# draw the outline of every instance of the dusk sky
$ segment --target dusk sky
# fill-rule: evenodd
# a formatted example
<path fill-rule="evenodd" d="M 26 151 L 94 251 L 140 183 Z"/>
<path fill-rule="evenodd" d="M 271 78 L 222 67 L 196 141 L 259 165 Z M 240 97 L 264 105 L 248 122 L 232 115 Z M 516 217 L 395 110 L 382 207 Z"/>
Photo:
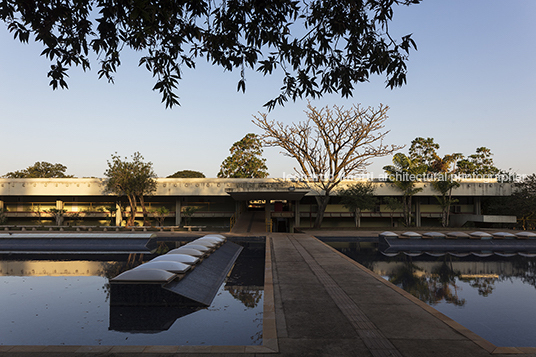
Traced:
<path fill-rule="evenodd" d="M 246 94 L 235 92 L 240 72 L 227 72 L 198 60 L 197 68 L 186 72 L 178 90 L 181 106 L 170 110 L 160 103 L 160 95 L 151 90 L 155 82 L 149 72 L 137 66 L 140 54 L 124 52 L 114 85 L 98 79 L 98 63 L 94 60 L 91 71 L 85 73 L 79 68 L 69 69 L 68 90 L 51 90 L 46 74 L 51 63 L 39 55 L 43 48 L 37 44 L 19 44 L 4 26 L 0 32 L 0 105 L 3 155 L 0 161 L 0 175 L 27 167 L 38 161 L 65 164 L 69 173 L 79 177 L 102 177 L 112 153 L 129 156 L 138 150 L 147 161 L 151 161 L 158 176 L 163 177 L 184 169 L 201 171 L 208 177 L 215 177 L 232 144 L 251 132 L 261 134 L 260 130 L 251 122 L 252 116 L 265 111 L 263 104 L 278 94 L 282 76 L 279 72 L 271 77 L 263 77 L 252 71 L 246 73 Z M 311 102 L 314 106 L 350 106 L 355 103 L 375 107 L 382 103 L 390 107 L 386 129 L 391 131 L 386 138 L 387 143 L 407 146 L 402 152 L 406 152 L 414 137 L 433 137 L 440 146 L 439 155 L 457 152 L 469 155 L 483 145 L 491 149 L 497 167 L 523 174 L 536 173 L 536 129 L 536 0 L 425 0 L 420 5 L 396 8 L 391 30 L 398 38 L 411 32 L 419 48 L 410 55 L 407 86 L 391 90 L 385 88 L 385 77 L 372 77 L 370 83 L 357 84 L 353 98 L 343 99 L 338 95 L 329 95 Z M 279 148 L 266 148 L 264 153 L 271 177 L 282 177 L 293 172 L 295 161 L 280 154 Z M 274 109 L 268 117 L 288 123 L 305 120 L 306 99 Z M 376 177 L 383 173 L 382 167 L 391 163 L 391 156 L 372 161 L 369 170 Z"/>

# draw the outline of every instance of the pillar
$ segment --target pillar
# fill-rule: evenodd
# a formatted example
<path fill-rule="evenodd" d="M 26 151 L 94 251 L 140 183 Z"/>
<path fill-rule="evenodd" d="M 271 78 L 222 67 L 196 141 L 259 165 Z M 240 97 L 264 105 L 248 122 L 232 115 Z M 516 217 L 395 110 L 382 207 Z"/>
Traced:
<path fill-rule="evenodd" d="M 294 227 L 297 228 L 300 226 L 300 205 L 298 200 L 297 200 L 295 201 L 294 202 Z"/>
<path fill-rule="evenodd" d="M 415 197 L 415 223 L 416 227 L 421 227 L 421 214 L 420 205 L 420 201 L 419 197 Z"/>
<path fill-rule="evenodd" d="M 122 222 L 122 214 L 121 207 L 117 202 L 116 204 L 115 221 L 115 225 L 117 226 L 121 226 Z"/>
<path fill-rule="evenodd" d="M 266 231 L 268 231 L 268 225 L 271 221 L 271 204 L 269 199 L 266 200 L 265 209 L 265 219 Z M 272 230 L 273 232 L 273 227 Z"/>
<path fill-rule="evenodd" d="M 180 226 L 181 225 L 182 217 L 182 203 L 181 198 L 176 198 L 175 203 L 175 224 L 176 226 Z"/>
<path fill-rule="evenodd" d="M 241 215 L 243 210 L 243 206 L 245 206 L 245 202 L 243 201 L 235 201 L 235 214 L 234 212 L 235 220 L 235 224 L 238 219 L 239 219 Z"/>
<path fill-rule="evenodd" d="M 63 201 L 59 200 L 56 200 L 56 209 L 59 210 L 63 210 L 64 206 L 64 205 Z"/>
<path fill-rule="evenodd" d="M 482 214 L 481 207 L 481 197 L 474 197 L 474 214 L 476 215 L 480 215 Z"/>

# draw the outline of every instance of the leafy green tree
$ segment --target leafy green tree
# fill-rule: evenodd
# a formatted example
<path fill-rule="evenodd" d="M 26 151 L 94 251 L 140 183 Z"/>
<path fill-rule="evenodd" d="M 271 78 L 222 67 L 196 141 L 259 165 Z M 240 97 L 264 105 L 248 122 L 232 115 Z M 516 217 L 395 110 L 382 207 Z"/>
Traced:
<path fill-rule="evenodd" d="M 458 200 L 452 197 L 452 190 L 460 186 L 458 182 L 454 180 L 454 176 L 455 170 L 454 165 L 463 155 L 456 153 L 450 155 L 446 155 L 441 158 L 436 153 L 435 158 L 430 167 L 430 172 L 437 174 L 435 179 L 431 182 L 432 188 L 439 192 L 440 196 L 435 196 L 442 210 L 441 219 L 441 223 L 444 228 L 449 226 L 450 210 L 451 204 L 458 202 Z"/>
<path fill-rule="evenodd" d="M 389 131 L 383 131 L 387 115 L 388 107 L 380 105 L 377 109 L 369 107 L 365 108 L 355 105 L 348 110 L 343 107 L 333 106 L 333 110 L 328 107 L 318 109 L 309 104 L 305 113 L 308 120 L 287 126 L 281 122 L 268 120 L 267 114 L 262 114 L 252 122 L 265 132 L 263 136 L 267 146 L 276 146 L 282 148 L 284 155 L 294 158 L 300 166 L 296 171 L 303 178 L 302 183 L 314 191 L 318 207 L 314 225 L 316 229 L 320 228 L 323 220 L 325 210 L 328 204 L 331 192 L 340 184 L 341 180 L 363 171 L 373 158 L 387 156 L 400 149 L 397 145 L 383 145 L 383 140 Z"/>
<path fill-rule="evenodd" d="M 184 216 L 185 220 L 185 225 L 187 226 L 191 224 L 191 221 L 193 214 L 199 210 L 199 208 L 195 206 L 188 206 L 182 208 L 182 215 Z"/>
<path fill-rule="evenodd" d="M 63 209 L 52 208 L 44 211 L 46 212 L 44 213 L 50 214 L 50 215 L 54 220 L 55 221 L 57 226 L 61 226 L 65 220 L 66 219 L 77 220 L 75 219 L 81 218 L 80 217 L 79 213 L 75 212 L 73 212 L 67 213 L 67 210 Z"/>
<path fill-rule="evenodd" d="M 476 149 L 476 153 L 469 156 L 465 159 L 460 159 L 457 163 L 457 173 L 467 175 L 479 176 L 483 177 L 496 175 L 500 173 L 500 170 L 494 166 L 491 150 L 485 147 L 480 147 Z"/>
<path fill-rule="evenodd" d="M 246 69 L 256 70 L 266 75 L 277 72 L 282 75 L 283 84 L 280 94 L 265 104 L 269 108 L 305 96 L 314 98 L 324 94 L 335 92 L 347 97 L 352 95 L 355 84 L 368 81 L 372 74 L 385 74 L 387 86 L 391 88 L 405 84 L 409 51 L 417 46 L 409 34 L 396 41 L 388 30 L 395 8 L 400 5 L 418 4 L 421 0 L 362 1 L 334 0 L 305 2 L 292 0 L 266 1 L 247 0 L 237 1 L 193 0 L 179 1 L 52 1 L 0 0 L 0 17 L 14 37 L 24 43 L 34 40 L 45 46 L 41 54 L 53 62 L 48 75 L 52 88 L 67 88 L 68 69 L 72 66 L 81 66 L 83 70 L 89 70 L 92 52 L 101 64 L 97 74 L 112 83 L 114 74 L 121 63 L 121 52 L 130 49 L 142 54 L 138 65 L 145 67 L 157 79 L 153 89 L 160 92 L 167 108 L 179 104 L 176 90 L 186 68 L 193 69 L 199 57 L 228 71 L 237 70 L 241 73 L 237 88 L 244 91 L 246 83 Z"/>
<path fill-rule="evenodd" d="M 114 194 L 118 196 L 127 196 L 130 208 L 130 216 L 126 226 L 133 226 L 135 221 L 135 217 L 137 210 L 137 201 L 141 204 L 144 220 L 144 225 L 148 223 L 148 215 L 144 200 L 144 195 L 150 195 L 156 190 L 157 184 L 155 179 L 156 175 L 153 170 L 151 162 L 144 162 L 141 153 L 137 152 L 132 155 L 132 160 L 128 162 L 128 158 L 123 159 L 116 154 L 112 156 L 112 160 L 107 162 L 109 167 L 104 174 L 106 177 L 106 191 Z"/>
<path fill-rule="evenodd" d="M 356 228 L 360 227 L 361 210 L 371 210 L 376 206 L 378 199 L 374 195 L 374 188 L 371 182 L 357 182 L 354 184 L 349 186 L 345 189 L 339 190 L 338 194 L 341 198 L 341 202 L 345 208 L 354 213 L 355 222 Z"/>
<path fill-rule="evenodd" d="M 439 192 L 440 196 L 435 196 L 442 210 L 441 221 L 443 227 L 447 227 L 449 223 L 450 209 L 451 205 L 458 200 L 452 199 L 452 189 L 459 187 L 459 183 L 454 180 L 456 162 L 463 159 L 463 155 L 459 153 L 445 155 L 441 158 L 436 151 L 440 148 L 440 145 L 434 142 L 433 138 L 426 138 L 418 137 L 412 141 L 409 151 L 411 160 L 418 165 L 424 166 L 425 173 L 429 175 L 432 188 Z"/>
<path fill-rule="evenodd" d="M 67 210 L 63 209 L 52 208 L 44 212 L 49 213 L 56 223 L 57 226 L 61 226 L 63 223 L 66 211 Z"/>
<path fill-rule="evenodd" d="M 7 214 L 6 216 L 7 210 L 3 208 L 0 208 L 0 224 L 5 224 L 7 221 Z"/>
<path fill-rule="evenodd" d="M 102 211 L 103 212 L 107 212 L 109 219 L 109 225 L 111 226 L 115 226 L 116 224 L 116 217 L 118 209 L 116 205 L 114 204 L 111 205 L 103 207 L 101 207 Z"/>
<path fill-rule="evenodd" d="M 222 162 L 220 170 L 217 176 L 220 178 L 264 178 L 268 176 L 267 168 L 265 164 L 266 159 L 261 157 L 263 152 L 261 139 L 255 134 L 249 133 L 239 141 L 234 143 L 230 149 L 230 156 L 228 157 Z"/>
<path fill-rule="evenodd" d="M 61 164 L 53 164 L 46 162 L 36 162 L 35 164 L 25 169 L 8 173 L 3 176 L 9 178 L 70 178 L 75 177 L 72 175 L 67 175 L 65 174 L 67 167 Z"/>
<path fill-rule="evenodd" d="M 536 174 L 531 174 L 522 181 L 515 184 L 515 190 L 507 203 L 506 207 L 502 207 L 503 213 L 504 215 L 504 211 L 515 214 L 521 224 L 522 230 L 532 229 L 536 229 Z"/>
<path fill-rule="evenodd" d="M 165 225 L 164 224 L 165 219 L 169 213 L 171 211 L 170 210 L 163 206 L 151 211 L 156 219 L 161 227 Z"/>
<path fill-rule="evenodd" d="M 183 171 L 178 171 L 171 175 L 167 176 L 167 178 L 205 178 L 205 175 L 202 173 L 197 171 L 187 170 L 181 170 Z"/>
<path fill-rule="evenodd" d="M 393 227 L 394 226 L 393 217 L 394 212 L 399 209 L 403 207 L 403 205 L 397 197 L 391 197 L 387 196 L 383 198 L 385 204 L 389 210 L 390 212 L 391 223 L 391 227 Z"/>
<path fill-rule="evenodd" d="M 443 227 L 448 227 L 449 223 L 450 213 L 450 208 L 452 204 L 458 202 L 458 200 L 452 197 L 452 190 L 460 186 L 460 184 L 450 178 L 443 180 L 436 180 L 430 183 L 433 188 L 441 194 L 439 196 L 435 196 L 442 210 L 441 223 Z"/>
<path fill-rule="evenodd" d="M 404 154 L 398 153 L 393 156 L 393 165 L 389 165 L 382 168 L 389 174 L 389 181 L 394 183 L 397 188 L 402 191 L 403 197 L 403 210 L 405 225 L 410 227 L 412 224 L 412 197 L 423 189 L 415 187 L 415 183 L 418 177 L 426 172 L 427 166 L 418 161 L 414 161 Z"/>
<path fill-rule="evenodd" d="M 409 151 L 409 157 L 415 164 L 420 165 L 426 165 L 428 169 L 432 164 L 437 156 L 436 150 L 440 148 L 439 144 L 435 143 L 433 138 L 426 138 L 418 137 L 412 141 Z"/>

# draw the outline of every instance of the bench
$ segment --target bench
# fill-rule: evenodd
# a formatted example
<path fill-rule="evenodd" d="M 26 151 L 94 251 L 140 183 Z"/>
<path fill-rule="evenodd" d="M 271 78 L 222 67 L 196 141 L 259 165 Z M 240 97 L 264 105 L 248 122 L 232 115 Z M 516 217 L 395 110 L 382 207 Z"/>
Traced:
<path fill-rule="evenodd" d="M 203 231 L 201 230 L 206 229 L 206 226 L 183 226 L 183 228 L 187 228 L 190 233 L 192 230 L 193 229 L 197 229 L 199 231 Z"/>

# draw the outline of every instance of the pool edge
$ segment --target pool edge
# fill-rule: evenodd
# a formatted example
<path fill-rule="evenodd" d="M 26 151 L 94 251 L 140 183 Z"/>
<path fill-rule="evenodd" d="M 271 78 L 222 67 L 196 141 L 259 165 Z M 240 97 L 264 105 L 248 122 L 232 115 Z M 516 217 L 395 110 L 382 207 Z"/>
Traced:
<path fill-rule="evenodd" d="M 435 309 L 399 287 L 384 279 L 379 275 L 368 269 L 351 258 L 345 255 L 316 237 L 313 237 L 328 247 L 334 252 L 360 269 L 364 272 L 414 303 L 435 317 L 491 354 L 536 354 L 536 347 L 499 347 L 488 341 L 459 323 Z"/>

